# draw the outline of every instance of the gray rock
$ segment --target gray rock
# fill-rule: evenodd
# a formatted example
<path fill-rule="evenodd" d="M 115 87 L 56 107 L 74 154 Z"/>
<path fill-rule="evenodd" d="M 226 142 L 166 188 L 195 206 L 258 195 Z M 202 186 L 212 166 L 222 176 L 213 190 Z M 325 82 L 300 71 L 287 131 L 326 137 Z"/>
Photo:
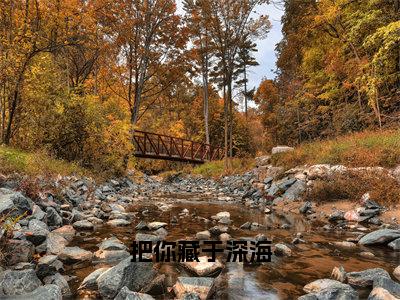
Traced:
<path fill-rule="evenodd" d="M 8 214 L 12 217 L 22 216 L 25 213 L 30 214 L 32 211 L 33 204 L 31 200 L 22 195 L 20 192 L 16 192 L 5 188 L 0 188 L 0 214 Z"/>
<path fill-rule="evenodd" d="M 385 289 L 381 287 L 375 287 L 371 292 L 368 297 L 368 300 L 396 300 L 400 299 L 399 297 L 396 297 L 390 293 L 390 292 Z"/>
<path fill-rule="evenodd" d="M 78 221 L 74 223 L 73 224 L 73 228 L 77 230 L 92 230 L 94 229 L 94 225 L 90 222 L 87 220 L 81 220 L 83 221 Z"/>
<path fill-rule="evenodd" d="M 160 241 L 162 240 L 160 236 L 151 234 L 147 234 L 137 233 L 135 236 L 135 240 L 138 241 L 150 241 L 155 242 Z"/>
<path fill-rule="evenodd" d="M 143 293 L 153 295 L 164 295 L 167 291 L 166 281 L 166 277 L 164 274 L 160 274 L 162 275 L 159 275 L 155 278 L 146 286 L 140 291 Z"/>
<path fill-rule="evenodd" d="M 56 273 L 56 274 L 46 277 L 43 280 L 45 284 L 52 284 L 57 285 L 60 289 L 63 296 L 70 296 L 71 294 L 71 292 L 67 281 L 60 273 Z"/>
<path fill-rule="evenodd" d="M 306 184 L 304 181 L 298 180 L 288 188 L 282 196 L 282 198 L 286 200 L 293 201 L 301 199 L 306 189 Z"/>
<path fill-rule="evenodd" d="M 398 239 L 397 239 L 389 243 L 388 246 L 389 247 L 394 250 L 399 251 L 400 249 L 400 238 Z"/>
<path fill-rule="evenodd" d="M 397 266 L 393 272 L 393 276 L 399 281 L 400 281 L 400 264 L 398 267 Z"/>
<path fill-rule="evenodd" d="M 13 265 L 17 264 L 21 262 L 31 262 L 33 258 L 34 250 L 34 246 L 31 242 L 24 240 L 16 240 L 12 239 L 7 241 L 5 249 L 6 256 L 6 260 L 8 265 Z"/>
<path fill-rule="evenodd" d="M 18 271 L 7 270 L 0 274 L 0 295 L 22 295 L 33 291 L 37 288 L 42 285 L 41 281 L 39 279 L 36 275 L 35 271 L 31 269 L 26 270 Z"/>
<path fill-rule="evenodd" d="M 310 211 L 312 210 L 312 203 L 308 201 L 306 202 L 299 208 L 299 212 L 302 214 L 306 214 Z"/>
<path fill-rule="evenodd" d="M 275 247 L 275 252 L 274 250 L 275 255 L 280 256 L 291 256 L 292 254 L 292 250 L 287 246 L 283 244 L 276 244 Z"/>
<path fill-rule="evenodd" d="M 379 288 L 381 288 L 389 292 L 391 295 L 400 299 L 400 284 L 396 282 L 389 278 L 384 277 L 380 277 L 375 280 L 374 279 L 373 287 L 374 289 Z"/>
<path fill-rule="evenodd" d="M 177 281 L 173 288 L 174 291 L 179 300 L 180 299 L 184 298 L 186 294 L 190 294 L 193 293 L 198 295 L 200 299 L 210 299 L 212 294 L 214 290 L 215 280 L 209 277 L 178 277 Z M 192 297 L 188 299 L 197 299 Z"/>
<path fill-rule="evenodd" d="M 76 232 L 72 225 L 65 225 L 61 227 L 52 231 L 52 233 L 54 233 L 64 238 L 67 242 L 71 242 L 75 236 Z"/>
<path fill-rule="evenodd" d="M 130 291 L 125 285 L 120 291 L 116 297 L 115 296 L 114 300 L 153 300 L 155 299 L 151 296 L 147 294 Z"/>
<path fill-rule="evenodd" d="M 88 251 L 85 250 L 78 247 L 65 247 L 60 253 L 58 256 L 61 261 L 69 264 L 91 262 L 93 256 L 92 252 Z"/>
<path fill-rule="evenodd" d="M 151 230 L 157 230 L 157 229 L 166 227 L 169 224 L 162 222 L 152 222 L 148 224 L 147 225 L 150 231 Z"/>
<path fill-rule="evenodd" d="M 149 230 L 149 229 L 146 222 L 142 221 L 141 221 L 136 225 L 135 229 L 140 231 L 143 230 Z"/>
<path fill-rule="evenodd" d="M 251 228 L 251 222 L 247 222 L 245 223 L 239 227 L 241 228 L 239 229 L 243 229 L 247 230 Z"/>
<path fill-rule="evenodd" d="M 333 272 L 332 270 L 331 278 L 337 281 L 342 282 L 342 283 L 346 281 L 346 273 L 343 267 L 343 266 L 338 267 L 334 267 Z"/>
<path fill-rule="evenodd" d="M 94 253 L 94 261 L 97 263 L 101 262 L 102 263 L 112 263 L 119 262 L 125 259 L 130 256 L 130 253 L 125 250 L 99 250 Z"/>
<path fill-rule="evenodd" d="M 267 195 L 272 197 L 277 195 L 278 194 L 280 190 L 278 185 L 276 183 L 272 183 L 270 187 L 266 190 Z"/>
<path fill-rule="evenodd" d="M 27 299 L 32 300 L 62 300 L 62 295 L 60 287 L 56 285 L 50 284 L 52 285 L 46 285 L 38 287 L 38 288 L 31 292 L 23 295 L 17 296 L 11 296 L 5 297 L 5 299 L 10 300 L 23 300 Z"/>
<path fill-rule="evenodd" d="M 32 210 L 32 215 L 28 218 L 33 219 L 42 220 L 46 217 L 46 213 L 44 212 L 43 211 L 38 205 L 34 204 L 33 203 Z"/>
<path fill-rule="evenodd" d="M 271 157 L 269 155 L 265 155 L 265 156 L 256 157 L 255 159 L 256 165 L 257 167 L 264 166 L 268 165 L 270 162 Z"/>
<path fill-rule="evenodd" d="M 45 241 L 49 232 L 47 225 L 43 222 L 39 220 L 35 219 L 29 220 L 28 231 L 25 232 L 26 239 L 31 242 L 36 246 L 39 245 Z"/>
<path fill-rule="evenodd" d="M 68 243 L 68 241 L 60 235 L 52 232 L 48 234 L 47 239 L 47 253 L 49 254 L 53 254 L 57 255 L 60 253 L 61 253 Z"/>
<path fill-rule="evenodd" d="M 342 211 L 336 211 L 332 213 L 328 218 L 329 221 L 334 222 L 338 221 L 345 220 L 345 216 L 344 218 L 345 213 Z"/>
<path fill-rule="evenodd" d="M 107 222 L 108 225 L 117 227 L 128 226 L 131 224 L 130 222 L 124 219 L 114 219 Z"/>
<path fill-rule="evenodd" d="M 291 152 L 295 150 L 294 149 L 293 147 L 285 146 L 277 146 L 273 148 L 272 149 L 271 154 L 274 155 L 281 153 Z"/>
<path fill-rule="evenodd" d="M 390 280 L 390 276 L 388 272 L 383 269 L 379 268 L 375 268 L 373 269 L 369 269 L 359 272 L 350 272 L 346 275 L 348 283 L 354 286 L 365 287 L 372 286 L 375 280 L 379 278 L 389 278 Z"/>
<path fill-rule="evenodd" d="M 48 276 L 51 276 L 59 272 L 60 272 L 64 271 L 63 266 L 63 262 L 59 261 L 57 255 L 45 255 L 39 259 L 36 269 L 36 273 L 39 278 L 42 279 Z"/>
<path fill-rule="evenodd" d="M 201 256 L 198 258 L 199 262 L 196 261 L 192 262 L 181 262 L 180 264 L 186 269 L 200 277 L 210 277 L 213 275 L 217 274 L 222 270 L 223 266 L 223 265 L 217 258 L 214 262 L 210 262 L 207 260 L 211 257 Z"/>
<path fill-rule="evenodd" d="M 168 231 L 164 228 L 160 228 L 155 231 L 154 232 L 156 235 L 160 237 L 160 239 L 164 240 L 168 234 Z"/>
<path fill-rule="evenodd" d="M 358 300 L 359 296 L 357 292 L 353 289 L 351 287 L 347 288 L 335 287 L 331 287 L 333 288 L 327 288 L 320 291 L 316 293 L 313 293 L 299 297 L 298 300 Z"/>
<path fill-rule="evenodd" d="M 367 245 L 384 244 L 400 238 L 400 230 L 385 229 L 381 229 L 376 231 L 375 231 L 365 235 L 359 240 L 359 244 L 362 245 Z"/>
<path fill-rule="evenodd" d="M 86 277 L 84 279 L 78 289 L 79 290 L 94 290 L 94 291 L 98 290 L 97 280 L 100 275 L 109 269 L 110 268 L 104 267 L 106 268 L 100 268 L 96 270 L 90 274 Z"/>
<path fill-rule="evenodd" d="M 121 288 L 125 286 L 129 289 L 133 291 L 139 291 L 147 284 L 152 280 L 155 274 L 152 263 L 137 262 L 137 263 L 131 261 L 131 256 L 121 262 L 117 265 L 109 269 L 100 275 L 97 279 L 98 288 L 101 296 L 106 299 L 111 299 L 115 297 L 121 289 Z"/>
<path fill-rule="evenodd" d="M 127 248 L 119 239 L 115 237 L 111 237 L 98 244 L 99 249 L 102 250 L 126 250 Z"/>
<path fill-rule="evenodd" d="M 63 224 L 63 220 L 62 218 L 53 207 L 47 207 L 46 211 L 47 217 L 47 222 L 48 226 L 57 227 L 61 227 Z"/>

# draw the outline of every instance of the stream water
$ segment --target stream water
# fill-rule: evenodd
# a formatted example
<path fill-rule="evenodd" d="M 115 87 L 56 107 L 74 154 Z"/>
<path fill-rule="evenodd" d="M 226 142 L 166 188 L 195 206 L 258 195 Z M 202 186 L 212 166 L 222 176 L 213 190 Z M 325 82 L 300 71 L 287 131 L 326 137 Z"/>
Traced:
<path fill-rule="evenodd" d="M 370 268 L 381 267 L 391 272 L 400 260 L 400 254 L 382 247 L 364 248 L 359 247 L 351 250 L 336 249 L 331 243 L 337 241 L 343 241 L 347 238 L 357 236 L 361 232 L 341 231 L 324 231 L 321 223 L 308 221 L 300 215 L 275 213 L 265 214 L 256 209 L 252 210 L 241 205 L 214 202 L 212 198 L 204 195 L 178 195 L 149 199 L 146 203 L 138 202 L 129 209 L 138 214 L 130 227 L 117 228 L 106 226 L 99 227 L 92 233 L 79 233 L 76 237 L 71 246 L 78 246 L 84 249 L 94 252 L 98 250 L 98 244 L 107 237 L 115 236 L 130 247 L 135 237 L 135 226 L 141 219 L 147 222 L 156 221 L 169 223 L 166 228 L 168 232 L 167 241 L 175 241 L 187 239 L 194 240 L 197 232 L 206 230 L 215 225 L 211 223 L 206 224 L 203 220 L 190 216 L 194 214 L 208 219 L 222 211 L 230 211 L 232 223 L 228 232 L 234 240 L 243 237 L 254 237 L 261 233 L 272 239 L 272 244 L 283 243 L 290 245 L 296 233 L 301 232 L 306 243 L 292 246 L 292 257 L 281 257 L 273 256 L 272 262 L 259 265 L 243 265 L 243 263 L 227 263 L 220 276 L 219 286 L 215 295 L 215 299 L 295 299 L 304 293 L 302 289 L 304 285 L 316 279 L 329 278 L 333 268 L 342 265 L 347 272 L 354 271 L 360 271 Z M 105 265 L 93 265 L 89 267 L 79 269 L 67 268 L 67 275 L 76 276 L 74 280 L 70 282 L 71 289 L 77 298 L 76 290 L 84 278 L 96 269 Z M 160 272 L 165 274 L 169 287 L 175 283 L 178 276 L 194 276 L 188 274 L 174 263 L 165 263 L 160 266 Z M 242 224 L 249 221 L 256 222 L 265 226 L 255 231 L 238 229 Z M 160 201 L 171 205 L 171 209 L 163 212 L 159 208 Z M 376 257 L 367 258 L 360 255 L 361 251 L 368 251 L 373 253 Z M 179 218 L 179 214 L 184 209 L 188 209 L 190 213 L 188 217 Z M 169 222 L 173 216 L 178 216 L 178 222 L 175 226 Z M 361 299 L 368 296 L 368 291 L 359 290 Z M 171 294 L 165 293 L 160 299 L 171 299 Z M 290 229 L 280 229 L 281 224 L 290 224 Z M 141 215 L 144 210 L 150 211 L 145 215 Z"/>

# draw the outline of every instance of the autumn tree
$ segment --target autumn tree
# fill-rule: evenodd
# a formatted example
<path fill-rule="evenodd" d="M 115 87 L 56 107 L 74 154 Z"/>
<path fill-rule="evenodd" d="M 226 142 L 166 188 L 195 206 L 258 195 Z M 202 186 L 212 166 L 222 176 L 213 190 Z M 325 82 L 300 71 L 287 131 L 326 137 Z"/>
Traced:
<path fill-rule="evenodd" d="M 247 0 L 235 1 L 231 0 L 227 1 L 217 0 L 206 2 L 206 11 L 210 11 L 210 23 L 212 28 L 211 35 L 215 45 L 216 55 L 218 62 L 217 67 L 219 71 L 215 73 L 221 78 L 219 80 L 223 87 L 224 91 L 224 117 L 225 139 L 225 166 L 228 167 L 228 156 L 231 157 L 233 153 L 232 141 L 233 131 L 233 98 L 232 91 L 236 65 L 240 49 L 246 39 L 255 39 L 264 37 L 270 28 L 270 24 L 267 16 L 261 15 L 255 18 L 253 14 L 257 7 L 268 2 L 267 0 Z"/>
<path fill-rule="evenodd" d="M 103 17 L 108 30 L 106 37 L 110 44 L 110 51 L 112 61 L 110 62 L 109 85 L 110 89 L 127 102 L 130 111 L 132 124 L 137 125 L 143 100 L 157 96 L 171 83 L 174 72 L 174 67 L 186 44 L 186 35 L 181 29 L 181 19 L 176 13 L 176 3 L 172 0 L 147 0 L 143 1 L 123 0 L 109 1 L 107 6 L 103 8 Z"/>
<path fill-rule="evenodd" d="M 211 62 L 213 54 L 213 42 L 211 36 L 211 30 L 209 21 L 210 19 L 210 12 L 207 5 L 204 4 L 205 1 L 200 0 L 184 0 L 184 6 L 187 16 L 187 25 L 190 30 L 191 39 L 193 46 L 191 50 L 191 56 L 194 60 L 196 62 L 193 67 L 196 75 L 200 75 L 202 79 L 203 93 L 204 126 L 205 128 L 205 140 L 207 144 L 210 144 L 209 122 L 209 78 Z"/>
<path fill-rule="evenodd" d="M 2 16 L 0 23 L 0 29 L 2 33 L 0 38 L 1 69 L 0 81 L 1 89 L 1 112 L 2 140 L 4 144 L 9 144 L 12 136 L 14 124 L 22 101 L 21 94 L 24 85 L 25 75 L 35 57 L 42 53 L 48 52 L 53 53 L 59 51 L 68 45 L 76 45 L 80 43 L 79 37 L 71 35 L 71 29 L 78 25 L 83 15 L 79 15 L 77 11 L 82 12 L 82 8 L 83 4 L 79 1 L 40 1 L 30 0 L 20 1 L 6 0 L 0 2 L 0 12 Z"/>

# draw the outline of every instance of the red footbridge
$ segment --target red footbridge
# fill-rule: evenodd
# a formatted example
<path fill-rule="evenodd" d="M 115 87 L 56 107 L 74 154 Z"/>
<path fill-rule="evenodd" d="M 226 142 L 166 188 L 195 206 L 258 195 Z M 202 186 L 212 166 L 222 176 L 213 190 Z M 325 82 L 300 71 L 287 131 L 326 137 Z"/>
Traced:
<path fill-rule="evenodd" d="M 216 147 L 209 144 L 201 143 L 189 140 L 161 134 L 135 130 L 133 136 L 133 141 L 135 149 L 134 156 L 140 158 L 145 158 L 165 160 L 176 161 L 198 164 L 204 163 L 208 161 L 221 160 L 224 156 L 224 149 L 220 147 Z"/>

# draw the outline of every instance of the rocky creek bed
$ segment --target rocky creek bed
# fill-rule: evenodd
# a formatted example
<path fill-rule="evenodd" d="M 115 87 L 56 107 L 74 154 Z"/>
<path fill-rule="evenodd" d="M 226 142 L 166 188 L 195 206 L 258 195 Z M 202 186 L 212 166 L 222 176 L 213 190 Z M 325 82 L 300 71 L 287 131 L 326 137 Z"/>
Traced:
<path fill-rule="evenodd" d="M 173 299 L 297 299 L 400 299 L 400 228 L 395 218 L 384 219 L 385 210 L 366 194 L 353 209 L 344 212 L 334 208 L 329 213 L 319 211 L 315 204 L 301 198 L 314 177 L 342 170 L 340 166 L 313 166 L 284 173 L 272 166 L 260 163 L 258 168 L 243 175 L 225 177 L 219 181 L 181 176 L 175 176 L 162 181 L 145 176 L 136 181 L 124 177 L 98 186 L 91 179 L 67 177 L 52 183 L 62 189 L 61 196 L 43 191 L 41 199 L 31 200 L 15 190 L 14 182 L 5 180 L 0 191 L 0 214 L 14 216 L 28 213 L 17 223 L 11 239 L 1 238 L 3 251 L 7 254 L 6 263 L 0 275 L 0 299 L 7 299 Z M 132 263 L 130 255 L 133 240 L 164 240 L 169 241 L 192 240 L 261 240 L 272 239 L 273 253 L 271 262 L 258 264 L 226 263 L 226 254 L 218 255 L 218 262 L 208 263 L 203 260 L 196 264 L 168 263 Z M 289 212 L 285 207 L 293 207 Z"/>

